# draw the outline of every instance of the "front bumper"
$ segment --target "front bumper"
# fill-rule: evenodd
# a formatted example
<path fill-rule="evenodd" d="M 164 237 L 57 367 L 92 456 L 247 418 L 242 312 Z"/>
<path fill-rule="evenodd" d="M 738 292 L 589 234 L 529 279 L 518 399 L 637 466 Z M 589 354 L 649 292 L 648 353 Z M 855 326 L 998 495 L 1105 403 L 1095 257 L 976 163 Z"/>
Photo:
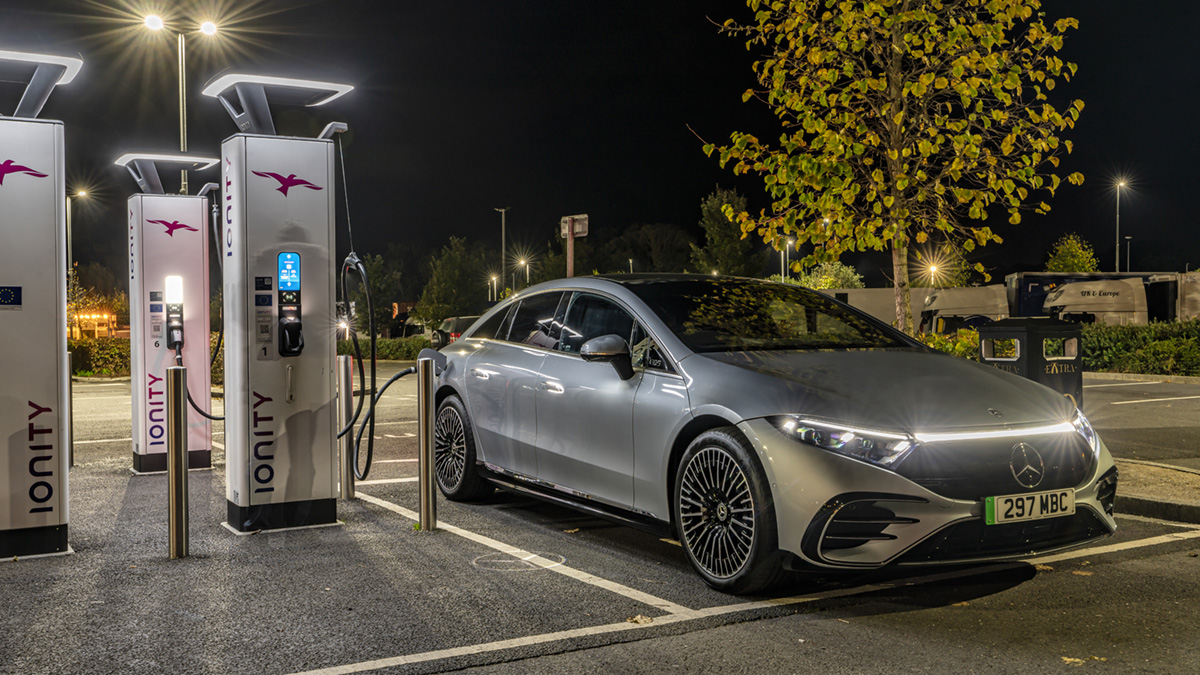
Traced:
<path fill-rule="evenodd" d="M 983 501 L 946 498 L 889 470 L 797 442 L 765 419 L 754 419 L 737 425 L 754 446 L 766 473 L 774 503 L 780 549 L 795 556 L 793 567 L 868 569 L 892 563 L 909 564 L 990 561 L 1019 558 L 1061 550 L 1113 533 L 1117 526 L 1110 512 L 1117 474 L 1113 460 L 1102 440 L 1095 469 L 1075 489 L 1076 515 L 1007 525 L 983 525 Z"/>

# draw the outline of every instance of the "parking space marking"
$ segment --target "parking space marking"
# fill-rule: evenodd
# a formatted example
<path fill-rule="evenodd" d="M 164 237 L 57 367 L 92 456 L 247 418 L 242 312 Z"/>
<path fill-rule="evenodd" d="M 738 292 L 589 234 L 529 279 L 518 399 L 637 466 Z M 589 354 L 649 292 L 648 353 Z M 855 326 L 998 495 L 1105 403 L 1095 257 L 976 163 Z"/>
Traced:
<path fill-rule="evenodd" d="M 1179 541 L 1200 537 L 1200 529 L 1188 532 L 1166 535 L 1108 546 L 1090 548 L 1054 556 L 1049 556 L 1016 563 L 1002 563 L 880 583 L 840 589 L 800 596 L 766 599 L 674 613 L 654 618 L 648 625 L 623 622 L 524 637 L 375 660 L 297 673 L 292 675 L 340 675 L 471 655 L 489 653 L 592 636 L 637 630 L 754 610 L 794 605 L 822 600 L 859 595 L 902 587 L 908 587 L 961 578 L 990 575 L 995 572 L 1012 568 L 1014 564 L 1045 563 Z M 372 502 L 388 508 L 395 505 L 371 497 Z M 410 512 L 396 506 L 397 513 Z"/>
<path fill-rule="evenodd" d="M 112 439 L 82 440 L 73 441 L 73 445 L 98 444 L 116 442 L 123 442 L 132 441 L 132 438 L 114 438 Z"/>
<path fill-rule="evenodd" d="M 1143 403 L 1184 400 L 1200 399 L 1200 396 L 1185 396 L 1181 397 L 1175 397 L 1161 398 L 1126 401 L 1119 401 L 1111 402 L 1111 405 L 1119 405 Z"/>
<path fill-rule="evenodd" d="M 1084 389 L 1090 388 L 1109 387 L 1120 387 L 1129 386 L 1162 384 L 1162 381 L 1152 381 L 1142 382 L 1137 382 L 1113 383 L 1105 384 L 1083 385 Z"/>
<path fill-rule="evenodd" d="M 527 563 L 538 566 L 657 608 L 669 614 L 691 615 L 692 610 L 658 597 L 550 560 L 483 535 L 477 534 L 447 523 L 439 522 L 437 527 L 493 549 L 524 559 Z M 392 511 L 414 521 L 420 521 L 418 513 L 382 499 L 359 493 L 360 499 Z"/>
<path fill-rule="evenodd" d="M 820 600 L 837 598 L 957 578 L 990 574 L 995 571 L 1013 567 L 1011 563 L 930 575 L 901 581 L 837 589 L 808 595 L 766 599 L 674 613 L 656 617 L 648 624 L 638 624 L 627 621 L 498 641 L 375 660 L 297 673 L 292 675 L 340 675 L 464 656 L 488 653 L 591 636 L 638 630 L 645 630 L 661 626 L 748 611 L 808 603 Z"/>
<path fill-rule="evenodd" d="M 210 440 L 211 444 L 218 449 L 223 450 L 225 450 L 225 446 L 221 443 L 218 442 L 214 440 Z"/>
<path fill-rule="evenodd" d="M 415 482 L 419 481 L 419 477 L 404 477 L 406 478 L 382 479 L 359 481 L 355 481 L 355 487 L 365 486 L 391 484 L 400 483 Z"/>
<path fill-rule="evenodd" d="M 412 459 L 402 459 L 380 460 L 373 460 L 373 464 L 392 463 L 396 463 L 417 462 L 419 459 L 414 458 Z M 400 438 L 399 436 L 385 435 L 386 437 L 393 438 Z"/>
<path fill-rule="evenodd" d="M 1060 554 L 1026 559 L 1025 562 L 1042 564 L 1111 553 L 1186 540 L 1200 538 L 1200 529 L 1183 532 L 1179 532 L 1122 543 L 1076 550 Z"/>

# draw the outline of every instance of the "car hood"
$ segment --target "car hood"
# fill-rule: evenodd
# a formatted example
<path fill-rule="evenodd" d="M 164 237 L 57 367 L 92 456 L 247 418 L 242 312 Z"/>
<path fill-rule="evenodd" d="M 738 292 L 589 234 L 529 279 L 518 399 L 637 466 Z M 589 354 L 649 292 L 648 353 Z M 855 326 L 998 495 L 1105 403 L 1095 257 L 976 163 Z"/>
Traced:
<path fill-rule="evenodd" d="M 701 353 L 690 355 L 681 364 L 691 382 L 689 389 L 693 409 L 699 414 L 707 406 L 725 407 L 743 419 L 785 414 L 802 414 L 884 430 L 913 431 L 991 428 L 1061 422 L 1070 418 L 1075 408 L 1068 397 L 1027 379 L 962 358 L 915 349 L 878 350 L 772 351 Z"/>

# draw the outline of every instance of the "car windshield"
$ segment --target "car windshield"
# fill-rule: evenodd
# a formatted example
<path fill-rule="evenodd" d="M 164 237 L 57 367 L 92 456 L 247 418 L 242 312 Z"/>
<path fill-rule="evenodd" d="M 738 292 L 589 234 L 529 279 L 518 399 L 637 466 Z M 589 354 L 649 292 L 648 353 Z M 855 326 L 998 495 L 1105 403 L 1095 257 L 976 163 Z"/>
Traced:
<path fill-rule="evenodd" d="M 882 348 L 910 348 L 899 334 L 882 328 L 861 314 L 843 307 L 823 295 L 794 285 L 733 278 L 694 278 L 686 279 L 631 281 L 626 285 L 643 299 L 681 340 L 694 352 L 809 349 Z"/>

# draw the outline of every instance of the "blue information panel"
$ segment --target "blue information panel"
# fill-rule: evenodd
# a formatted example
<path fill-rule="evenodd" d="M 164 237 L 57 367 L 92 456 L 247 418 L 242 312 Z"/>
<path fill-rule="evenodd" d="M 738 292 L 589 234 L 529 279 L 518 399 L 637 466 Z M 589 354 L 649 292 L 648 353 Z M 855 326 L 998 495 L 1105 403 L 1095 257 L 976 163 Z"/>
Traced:
<path fill-rule="evenodd" d="M 283 252 L 278 255 L 278 291 L 299 291 L 301 287 L 300 272 L 300 254 L 292 252 Z"/>

